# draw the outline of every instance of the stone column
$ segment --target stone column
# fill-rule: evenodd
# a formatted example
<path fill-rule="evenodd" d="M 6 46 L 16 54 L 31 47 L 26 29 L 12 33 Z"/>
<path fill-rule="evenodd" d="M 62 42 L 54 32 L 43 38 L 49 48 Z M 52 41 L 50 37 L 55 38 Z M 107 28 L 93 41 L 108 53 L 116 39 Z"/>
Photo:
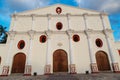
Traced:
<path fill-rule="evenodd" d="M 88 30 L 87 18 L 87 14 L 83 14 L 83 17 L 85 25 L 85 33 L 87 37 L 88 44 L 89 52 L 90 60 L 91 64 L 90 65 L 92 74 L 93 73 L 98 73 L 98 68 L 96 63 L 97 62 L 93 60 L 95 55 L 93 55 L 92 46 L 90 35 L 89 31 L 90 32 L 92 32 Z"/>
<path fill-rule="evenodd" d="M 90 33 L 89 34 L 86 30 L 85 32 L 86 36 L 87 36 L 88 44 L 89 52 L 90 60 L 91 64 L 90 65 L 92 73 L 98 73 L 98 68 L 95 60 L 94 59 L 95 54 L 94 56 L 93 54 L 92 47 L 93 43 L 91 42 Z"/>
<path fill-rule="evenodd" d="M 27 57 L 27 63 L 26 63 L 24 75 L 26 76 L 30 76 L 31 75 L 32 65 L 31 63 L 32 59 L 32 50 L 33 42 L 35 31 L 31 30 L 28 32 L 29 38 L 30 36 L 29 40 L 30 44 L 29 42 L 29 47 Z"/>
<path fill-rule="evenodd" d="M 47 50 L 46 55 L 46 61 L 45 70 L 44 71 L 45 75 L 47 75 L 51 74 L 51 64 L 49 60 L 50 52 L 49 54 L 50 49 L 50 45 L 51 41 L 50 40 L 50 36 L 52 32 L 50 30 L 50 24 L 51 14 L 47 14 L 48 24 L 48 31 L 45 32 L 47 36 L 47 48 L 46 52 Z"/>
<path fill-rule="evenodd" d="M 72 47 L 72 43 L 73 39 L 72 40 L 73 32 L 72 30 L 68 30 L 67 32 L 69 39 L 68 37 L 69 41 L 69 49 L 70 61 L 70 72 L 71 74 L 75 74 L 76 72 L 76 67 L 74 61 L 74 56 Z"/>
<path fill-rule="evenodd" d="M 11 30 L 8 34 L 10 37 L 10 42 L 8 50 L 7 56 L 6 60 L 7 59 L 4 66 L 3 65 L 3 70 L 1 76 L 7 76 L 9 72 L 10 61 L 9 63 L 10 59 L 11 52 L 13 45 L 13 43 L 16 32 L 12 31 Z"/>
<path fill-rule="evenodd" d="M 75 74 L 76 72 L 76 68 L 73 58 L 74 58 L 73 54 L 72 45 L 72 40 L 73 42 L 72 37 L 73 32 L 70 28 L 70 14 L 68 13 L 66 14 L 67 18 L 68 29 L 67 33 L 69 37 L 69 49 L 70 61 L 70 72 L 71 74 Z"/>
<path fill-rule="evenodd" d="M 45 75 L 47 75 L 51 74 L 51 63 L 49 59 L 50 55 L 50 51 L 51 43 L 50 45 L 51 41 L 51 38 L 50 37 L 52 32 L 50 31 L 46 31 L 47 39 L 47 46 L 46 55 L 46 59 L 45 72 L 44 71 Z"/>
<path fill-rule="evenodd" d="M 118 63 L 115 59 L 115 55 L 112 50 L 111 41 L 110 43 L 110 38 L 109 34 L 113 33 L 112 32 L 112 30 L 107 28 L 105 25 L 104 16 L 104 14 L 100 14 L 101 21 L 103 26 L 103 32 L 105 35 L 106 40 L 108 48 L 108 49 L 110 56 L 112 62 L 113 72 L 120 72 Z"/>

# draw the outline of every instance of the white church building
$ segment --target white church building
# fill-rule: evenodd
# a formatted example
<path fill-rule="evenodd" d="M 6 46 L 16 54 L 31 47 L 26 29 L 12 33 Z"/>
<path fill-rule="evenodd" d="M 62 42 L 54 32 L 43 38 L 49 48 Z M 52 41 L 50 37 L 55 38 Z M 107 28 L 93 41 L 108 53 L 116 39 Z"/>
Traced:
<path fill-rule="evenodd" d="M 108 14 L 105 13 L 92 10 L 83 9 L 76 7 L 69 6 L 60 4 L 56 4 L 51 6 L 37 9 L 33 10 L 16 13 L 11 16 L 12 18 L 9 33 L 8 31 L 8 36 L 6 44 L 0 44 L 0 75 L 4 76 L 9 75 L 13 73 L 22 73 L 25 75 L 34 75 L 32 74 L 36 73 L 39 75 L 47 74 L 51 74 L 59 72 L 64 72 L 73 74 L 78 73 L 83 73 L 90 72 L 88 73 L 110 72 L 120 72 L 120 42 L 116 42 L 114 41 L 113 32 L 111 29 L 110 22 L 109 24 Z"/>

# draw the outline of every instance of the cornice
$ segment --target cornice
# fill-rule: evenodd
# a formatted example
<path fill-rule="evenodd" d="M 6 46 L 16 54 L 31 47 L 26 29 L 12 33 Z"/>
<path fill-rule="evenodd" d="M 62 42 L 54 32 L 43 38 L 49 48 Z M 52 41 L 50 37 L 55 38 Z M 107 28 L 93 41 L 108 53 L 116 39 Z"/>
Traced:
<path fill-rule="evenodd" d="M 72 14 L 68 13 L 66 14 L 58 14 L 60 15 L 54 14 L 46 14 L 42 15 L 38 14 L 31 14 L 27 15 L 15 14 L 11 15 L 11 17 L 49 17 L 47 16 L 56 17 L 63 17 L 70 16 L 68 17 L 73 16 L 95 16 L 106 15 L 106 16 L 108 15 L 103 13 L 97 14 L 90 14 L 86 13 L 82 14 Z"/>
<path fill-rule="evenodd" d="M 110 29 L 102 30 L 92 30 L 94 29 L 81 30 L 75 31 L 77 30 L 68 29 L 70 30 L 60 31 L 47 30 L 45 31 L 37 31 L 33 30 L 25 31 L 10 31 L 6 33 L 9 34 L 47 34 L 45 35 L 54 34 L 70 34 L 68 33 L 73 34 L 77 33 L 78 34 L 83 33 L 87 33 L 88 35 L 93 34 L 99 34 L 103 33 L 101 34 L 106 33 L 110 33 L 114 31 Z"/>

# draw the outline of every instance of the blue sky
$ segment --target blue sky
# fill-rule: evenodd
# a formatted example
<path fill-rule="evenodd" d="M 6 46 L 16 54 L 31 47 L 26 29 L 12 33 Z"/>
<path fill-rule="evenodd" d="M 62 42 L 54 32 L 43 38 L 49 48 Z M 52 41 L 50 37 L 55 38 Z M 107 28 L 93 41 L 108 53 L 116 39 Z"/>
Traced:
<path fill-rule="evenodd" d="M 64 4 L 78 7 L 82 8 L 91 9 L 99 11 L 104 11 L 108 13 L 109 15 L 109 17 L 112 29 L 114 31 L 114 35 L 115 41 L 120 41 L 120 0 L 0 0 L 0 24 L 7 27 L 9 31 L 10 21 L 11 20 L 10 15 L 13 14 L 15 12 L 19 12 L 27 10 L 29 10 L 37 8 L 46 6 L 58 3 L 60 3 Z"/>

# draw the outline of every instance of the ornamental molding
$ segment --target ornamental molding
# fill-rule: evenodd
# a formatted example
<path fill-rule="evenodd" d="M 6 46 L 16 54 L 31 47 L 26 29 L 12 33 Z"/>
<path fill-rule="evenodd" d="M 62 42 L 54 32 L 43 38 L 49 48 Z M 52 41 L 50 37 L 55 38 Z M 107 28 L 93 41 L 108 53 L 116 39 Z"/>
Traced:
<path fill-rule="evenodd" d="M 86 16 L 84 17 L 91 16 L 98 16 L 103 15 L 101 16 L 109 15 L 105 13 L 91 14 L 87 13 L 79 14 L 73 14 L 67 13 L 65 14 L 58 14 L 60 15 L 54 14 L 47 14 L 43 15 L 39 14 L 30 14 L 26 15 L 22 14 L 24 15 L 18 14 L 14 14 L 10 16 L 13 17 L 50 17 L 48 18 L 59 16 L 64 17 L 68 16 L 66 17 L 75 16 Z"/>
<path fill-rule="evenodd" d="M 9 31 L 8 34 L 9 35 L 11 40 L 14 40 L 16 33 L 16 31 Z"/>
<path fill-rule="evenodd" d="M 90 29 L 83 31 L 88 34 L 95 34 L 95 33 L 99 34 L 100 32 L 100 34 L 104 31 L 102 30 L 97 30 Z"/>
<path fill-rule="evenodd" d="M 31 40 L 32 39 L 34 38 L 34 34 L 37 32 L 33 30 L 31 30 L 27 32 Z"/>

